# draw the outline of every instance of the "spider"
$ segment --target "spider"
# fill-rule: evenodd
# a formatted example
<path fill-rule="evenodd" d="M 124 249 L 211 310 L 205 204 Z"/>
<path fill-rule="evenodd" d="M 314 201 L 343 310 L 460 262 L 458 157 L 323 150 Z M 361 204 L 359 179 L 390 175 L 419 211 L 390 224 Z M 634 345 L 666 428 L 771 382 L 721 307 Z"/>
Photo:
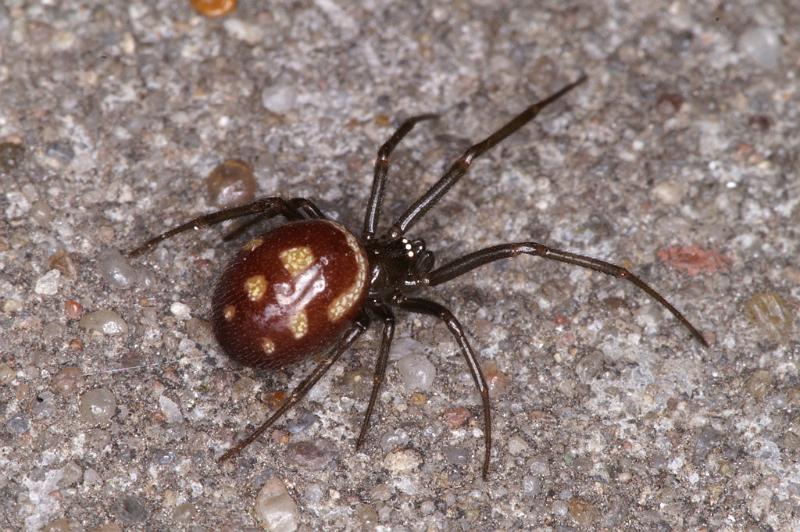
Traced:
<path fill-rule="evenodd" d="M 378 150 L 371 190 L 360 238 L 327 217 L 307 198 L 266 197 L 243 205 L 200 216 L 151 239 L 127 253 L 134 258 L 174 235 L 236 218 L 252 216 L 244 225 L 223 237 L 228 240 L 241 234 L 249 225 L 282 215 L 288 222 L 247 242 L 222 273 L 213 292 L 211 324 L 218 343 L 228 356 L 245 365 L 264 368 L 278 368 L 317 354 L 326 354 L 289 394 L 279 408 L 259 427 L 219 457 L 219 463 L 232 458 L 274 424 L 289 409 L 299 402 L 374 320 L 384 325 L 369 400 L 356 442 L 356 450 L 363 446 L 385 374 L 395 328 L 394 308 L 438 318 L 446 325 L 456 342 L 481 398 L 484 442 L 483 479 L 488 478 L 492 440 L 489 390 L 477 357 L 460 322 L 447 307 L 416 294 L 421 289 L 441 285 L 490 262 L 526 254 L 594 270 L 630 282 L 667 309 L 704 347 L 708 345 L 700 331 L 657 291 L 626 269 L 605 261 L 557 249 L 532 241 L 500 244 L 476 251 L 435 268 L 433 254 L 422 239 L 409 239 L 406 234 L 468 171 L 472 162 L 524 126 L 543 109 L 587 80 L 584 74 L 555 93 L 531 105 L 480 142 L 470 146 L 426 192 L 409 207 L 384 233 L 377 233 L 391 153 L 417 123 L 439 118 L 435 113 L 409 117 Z"/>

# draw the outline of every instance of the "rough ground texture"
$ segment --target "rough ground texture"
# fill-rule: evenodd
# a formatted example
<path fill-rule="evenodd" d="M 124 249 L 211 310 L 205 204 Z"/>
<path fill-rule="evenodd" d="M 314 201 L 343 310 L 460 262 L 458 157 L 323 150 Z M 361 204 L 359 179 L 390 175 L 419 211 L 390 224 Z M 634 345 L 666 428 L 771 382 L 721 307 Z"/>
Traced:
<path fill-rule="evenodd" d="M 0 524 L 3 530 L 242 530 L 282 523 L 278 529 L 482 530 L 501 529 L 797 530 L 800 526 L 800 395 L 797 309 L 800 296 L 800 161 L 800 14 L 796 2 L 464 1 L 434 7 L 379 1 L 242 2 L 237 12 L 223 19 L 202 18 L 183 1 L 31 2 L 8 0 L 0 4 Z M 307 364 L 270 373 L 242 368 L 226 359 L 208 332 L 209 292 L 219 268 L 240 244 L 222 243 L 217 229 L 176 237 L 109 281 L 98 258 L 110 249 L 125 249 L 193 215 L 212 211 L 203 179 L 222 159 L 241 158 L 254 167 L 260 195 L 309 196 L 345 224 L 358 228 L 370 181 L 375 150 L 405 116 L 440 111 L 442 119 L 419 126 L 395 153 L 384 223 L 424 190 L 463 149 L 529 103 L 585 72 L 591 79 L 483 159 L 412 232 L 426 239 L 441 261 L 498 241 L 531 239 L 620 263 L 650 281 L 703 330 L 711 346 L 703 349 L 670 315 L 630 284 L 584 270 L 528 257 L 497 263 L 429 293 L 462 318 L 493 382 L 494 444 L 489 481 L 481 480 L 482 421 L 472 382 L 448 330 L 431 319 L 399 314 L 397 356 L 421 355 L 437 369 L 431 388 L 415 392 L 392 361 L 367 445 L 358 453 L 353 445 L 367 397 L 378 334 L 373 330 L 346 355 L 303 403 L 238 458 L 219 466 L 214 459 L 263 418 L 311 366 Z"/>

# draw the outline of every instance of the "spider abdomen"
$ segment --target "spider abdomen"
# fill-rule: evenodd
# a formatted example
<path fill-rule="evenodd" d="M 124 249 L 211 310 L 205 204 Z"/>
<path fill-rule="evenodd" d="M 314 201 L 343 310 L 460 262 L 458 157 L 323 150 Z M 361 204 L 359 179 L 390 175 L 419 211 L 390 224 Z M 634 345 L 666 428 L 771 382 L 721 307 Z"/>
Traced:
<path fill-rule="evenodd" d="M 249 241 L 223 271 L 217 283 L 212 300 L 212 327 L 218 342 L 228 356 L 245 365 L 270 368 L 286 365 L 329 348 L 349 325 L 362 308 L 368 287 L 367 275 L 369 266 L 366 253 L 356 238 L 341 225 L 325 220 L 307 220 L 289 223 L 271 230 Z"/>

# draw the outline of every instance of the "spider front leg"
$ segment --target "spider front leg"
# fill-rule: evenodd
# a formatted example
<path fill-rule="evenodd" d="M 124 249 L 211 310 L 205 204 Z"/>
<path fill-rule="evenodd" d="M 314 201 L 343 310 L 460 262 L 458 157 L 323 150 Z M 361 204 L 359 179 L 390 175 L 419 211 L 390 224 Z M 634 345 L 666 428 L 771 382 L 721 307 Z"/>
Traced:
<path fill-rule="evenodd" d="M 398 218 L 391 227 L 389 234 L 392 238 L 396 238 L 403 234 L 449 191 L 468 171 L 473 161 L 491 149 L 524 126 L 534 118 L 545 108 L 587 80 L 587 76 L 583 75 L 575 81 L 563 87 L 556 92 L 539 101 L 532 104 L 483 140 L 471 146 L 452 164 L 441 178 L 433 185 Z"/>
<path fill-rule="evenodd" d="M 419 121 L 438 119 L 438 114 L 423 114 L 407 118 L 388 140 L 379 148 L 374 167 L 374 174 L 371 193 L 365 214 L 362 238 L 366 241 L 373 239 L 377 227 L 385 191 L 385 184 L 389 166 L 389 158 L 392 152 L 400 142 L 413 128 Z"/>
<path fill-rule="evenodd" d="M 434 316 L 440 319 L 448 328 L 455 339 L 466 361 L 476 387 L 481 397 L 484 422 L 484 441 L 485 449 L 482 476 L 485 481 L 488 477 L 492 438 L 491 433 L 491 413 L 488 387 L 476 356 L 467 339 L 462 326 L 452 313 L 442 305 L 425 299 L 417 298 L 405 298 L 397 302 L 398 306 L 410 312 Z"/>
<path fill-rule="evenodd" d="M 436 269 L 429 274 L 428 279 L 431 286 L 441 284 L 466 273 L 478 267 L 488 263 L 522 254 L 532 255 L 597 271 L 611 276 L 629 281 L 664 307 L 687 328 L 694 338 L 704 346 L 708 348 L 708 343 L 699 330 L 679 311 L 658 292 L 627 269 L 611 263 L 597 259 L 552 248 L 536 242 L 527 242 L 501 244 L 474 252 L 452 261 Z"/>
<path fill-rule="evenodd" d="M 224 453 L 217 461 L 221 463 L 240 453 L 244 448 L 258 438 L 263 432 L 267 430 L 291 408 L 299 402 L 342 355 L 369 326 L 369 318 L 362 312 L 355 322 L 340 339 L 336 347 L 325 356 L 317 365 L 310 374 L 305 377 L 292 391 L 280 407 L 252 433 Z"/>
<path fill-rule="evenodd" d="M 137 247 L 127 252 L 126 255 L 131 258 L 136 257 L 150 250 L 162 241 L 189 230 L 194 230 L 211 226 L 229 220 L 251 215 L 263 215 L 256 218 L 261 219 L 282 215 L 290 220 L 301 219 L 302 217 L 291 203 L 279 197 L 268 197 L 257 200 L 245 205 L 225 209 L 198 217 L 154 237 Z"/>

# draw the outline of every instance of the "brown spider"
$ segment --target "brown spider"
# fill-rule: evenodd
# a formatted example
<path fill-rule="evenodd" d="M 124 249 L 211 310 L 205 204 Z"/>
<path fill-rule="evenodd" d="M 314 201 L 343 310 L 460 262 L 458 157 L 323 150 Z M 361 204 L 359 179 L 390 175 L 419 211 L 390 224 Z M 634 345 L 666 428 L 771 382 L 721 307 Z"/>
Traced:
<path fill-rule="evenodd" d="M 468 170 L 473 161 L 528 123 L 544 108 L 587 80 L 585 75 L 528 108 L 480 142 L 468 148 L 432 187 L 408 208 L 384 233 L 376 236 L 391 152 L 417 123 L 439 117 L 431 113 L 408 118 L 378 150 L 371 193 L 360 238 L 328 218 L 306 198 L 267 197 L 245 205 L 201 216 L 155 237 L 127 253 L 131 258 L 140 255 L 164 240 L 182 232 L 246 216 L 254 216 L 244 226 L 225 236 L 226 240 L 241 233 L 246 226 L 280 215 L 289 221 L 249 241 L 222 272 L 212 298 L 212 326 L 218 342 L 227 355 L 247 366 L 273 368 L 286 365 L 320 352 L 327 354 L 292 391 L 277 411 L 248 436 L 218 458 L 220 462 L 233 457 L 263 433 L 303 397 L 376 318 L 384 324 L 370 398 L 355 447 L 362 447 L 385 373 L 395 327 L 393 308 L 436 317 L 446 325 L 456 340 L 482 399 L 485 448 L 482 477 L 488 476 L 491 448 L 491 414 L 488 388 L 479 363 L 459 321 L 444 305 L 412 295 L 423 288 L 437 286 L 493 261 L 526 254 L 579 266 L 629 281 L 671 312 L 704 347 L 708 344 L 702 335 L 681 313 L 653 288 L 624 268 L 604 261 L 552 248 L 536 242 L 505 243 L 479 250 L 435 268 L 433 254 L 421 239 L 406 239 L 406 232 L 446 194 Z"/>

